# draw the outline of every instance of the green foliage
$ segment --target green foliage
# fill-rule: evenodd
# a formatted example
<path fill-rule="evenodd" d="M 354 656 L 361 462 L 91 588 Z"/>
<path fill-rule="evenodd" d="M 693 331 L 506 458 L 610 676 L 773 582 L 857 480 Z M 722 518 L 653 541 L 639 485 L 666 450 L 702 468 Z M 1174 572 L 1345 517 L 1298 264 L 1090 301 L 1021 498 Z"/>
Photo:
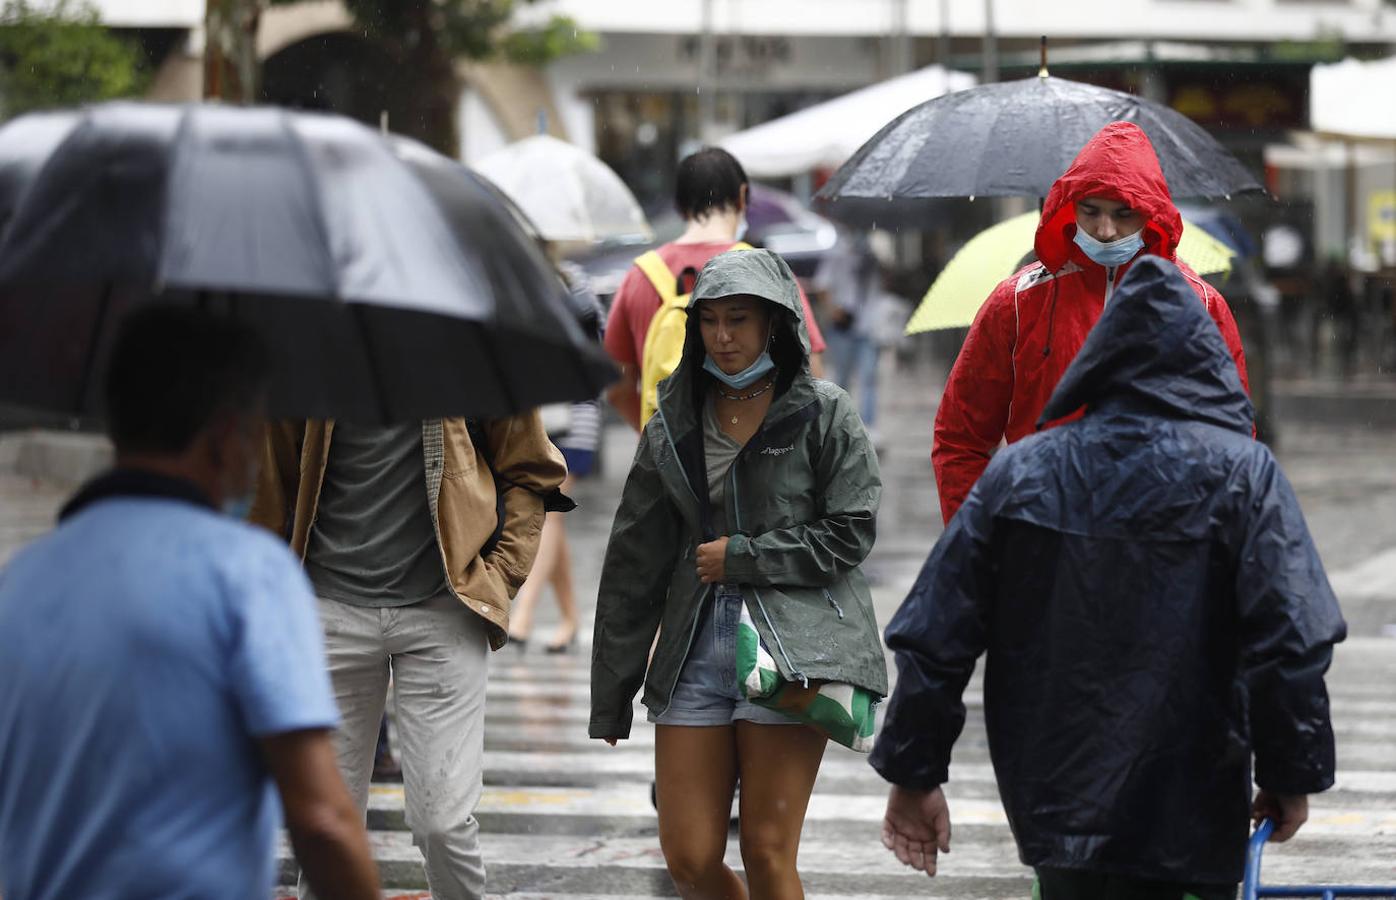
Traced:
<path fill-rule="evenodd" d="M 436 45 L 454 57 L 482 60 L 501 58 L 530 65 L 543 65 L 566 55 L 594 50 L 597 45 L 596 36 L 580 30 L 573 20 L 564 16 L 554 16 L 539 28 L 511 29 L 510 23 L 519 8 L 536 0 L 349 0 L 344 2 L 357 24 L 366 34 L 408 51 L 419 45 Z M 276 3 L 296 2 L 292 0 L 272 0 Z"/>
<path fill-rule="evenodd" d="M 113 34 L 100 23 L 95 9 L 80 0 L 62 0 L 42 5 L 22 0 L 6 0 L 0 14 L 0 113 L 6 118 L 39 108 L 71 105 L 139 94 L 147 81 L 141 66 L 141 52 L 135 45 Z"/>
<path fill-rule="evenodd" d="M 580 30 L 577 23 L 568 16 L 554 16 L 540 29 L 513 31 L 501 41 L 501 49 L 505 57 L 514 62 L 527 65 L 541 66 L 559 58 L 580 53 L 595 52 L 599 47 L 599 38 L 593 33 Z"/>
<path fill-rule="evenodd" d="M 1346 43 L 1341 33 L 1325 33 L 1321 31 L 1314 40 L 1300 41 L 1277 41 L 1268 48 L 1267 58 L 1279 62 L 1296 62 L 1301 63 L 1334 62 L 1342 60 L 1347 54 Z"/>

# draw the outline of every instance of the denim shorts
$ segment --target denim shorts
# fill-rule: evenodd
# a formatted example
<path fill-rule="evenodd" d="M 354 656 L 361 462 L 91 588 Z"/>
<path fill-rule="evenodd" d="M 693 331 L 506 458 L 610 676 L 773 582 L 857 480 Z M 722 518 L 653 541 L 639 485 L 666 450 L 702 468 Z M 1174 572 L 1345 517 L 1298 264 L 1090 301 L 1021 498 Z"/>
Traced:
<path fill-rule="evenodd" d="M 661 725 L 690 726 L 721 726 L 743 721 L 766 725 L 791 725 L 800 723 L 779 712 L 753 704 L 743 698 L 738 691 L 736 671 L 735 642 L 743 601 L 739 588 L 720 584 L 712 593 L 711 599 L 700 614 L 700 623 L 674 689 L 670 705 L 662 714 L 648 713 L 648 721 Z"/>

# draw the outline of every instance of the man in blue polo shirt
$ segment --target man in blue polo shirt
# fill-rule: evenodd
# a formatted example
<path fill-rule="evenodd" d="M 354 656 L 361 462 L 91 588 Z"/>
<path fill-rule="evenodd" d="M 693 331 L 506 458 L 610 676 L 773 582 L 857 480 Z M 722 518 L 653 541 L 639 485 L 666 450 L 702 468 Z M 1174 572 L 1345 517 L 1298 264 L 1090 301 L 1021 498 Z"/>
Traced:
<path fill-rule="evenodd" d="M 237 513 L 252 489 L 261 438 L 267 359 L 254 334 L 239 326 L 196 312 L 156 308 L 131 316 L 115 346 L 106 382 L 109 430 L 117 451 L 116 468 L 85 486 L 62 511 L 58 528 L 20 552 L 0 575 L 0 894 L 8 900 L 182 896 L 236 900 L 271 896 L 275 842 L 282 815 L 305 874 L 323 897 L 377 898 L 377 879 L 360 816 L 338 775 L 330 734 L 339 719 L 329 687 L 313 596 L 298 563 L 279 541 L 223 512 Z"/>

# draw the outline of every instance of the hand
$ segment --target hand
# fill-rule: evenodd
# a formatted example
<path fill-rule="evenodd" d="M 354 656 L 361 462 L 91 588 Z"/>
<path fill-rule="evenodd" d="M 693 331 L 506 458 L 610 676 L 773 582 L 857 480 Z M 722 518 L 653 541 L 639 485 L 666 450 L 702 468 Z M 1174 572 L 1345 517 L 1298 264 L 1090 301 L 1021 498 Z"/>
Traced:
<path fill-rule="evenodd" d="M 696 553 L 696 565 L 698 577 L 702 583 L 721 583 L 725 577 L 725 555 L 729 539 L 726 535 L 713 541 L 698 545 Z"/>
<path fill-rule="evenodd" d="M 618 743 L 618 738 L 610 737 L 612 738 L 605 738 L 603 739 L 605 743 L 612 747 L 616 747 Z"/>
<path fill-rule="evenodd" d="M 894 785 L 890 791 L 882 829 L 882 843 L 904 864 L 932 876 L 936 874 L 937 852 L 950 853 L 951 826 L 947 803 L 940 787 L 927 791 L 915 790 Z"/>
<path fill-rule="evenodd" d="M 1268 841 L 1279 843 L 1287 841 L 1294 836 L 1302 825 L 1308 820 L 1308 806 L 1307 795 L 1286 795 L 1273 793 L 1261 788 L 1256 794 L 1253 803 L 1253 821 L 1258 824 L 1263 818 L 1269 818 L 1274 824 L 1274 829 Z"/>

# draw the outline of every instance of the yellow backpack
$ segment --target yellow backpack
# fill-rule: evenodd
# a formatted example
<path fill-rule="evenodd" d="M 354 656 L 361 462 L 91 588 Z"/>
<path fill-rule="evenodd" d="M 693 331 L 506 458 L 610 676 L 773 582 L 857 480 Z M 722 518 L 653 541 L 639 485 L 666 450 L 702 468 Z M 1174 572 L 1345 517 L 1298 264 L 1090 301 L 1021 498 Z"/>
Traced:
<path fill-rule="evenodd" d="M 673 373 L 681 359 L 686 335 L 687 311 L 690 293 L 678 294 L 679 278 L 672 273 L 658 252 L 652 250 L 637 258 L 634 263 L 646 276 L 660 297 L 661 304 L 650 323 L 643 347 L 641 365 L 641 423 L 642 427 L 657 410 L 657 389 L 659 383 Z M 752 249 L 750 244 L 738 241 L 729 250 L 743 250 Z"/>

